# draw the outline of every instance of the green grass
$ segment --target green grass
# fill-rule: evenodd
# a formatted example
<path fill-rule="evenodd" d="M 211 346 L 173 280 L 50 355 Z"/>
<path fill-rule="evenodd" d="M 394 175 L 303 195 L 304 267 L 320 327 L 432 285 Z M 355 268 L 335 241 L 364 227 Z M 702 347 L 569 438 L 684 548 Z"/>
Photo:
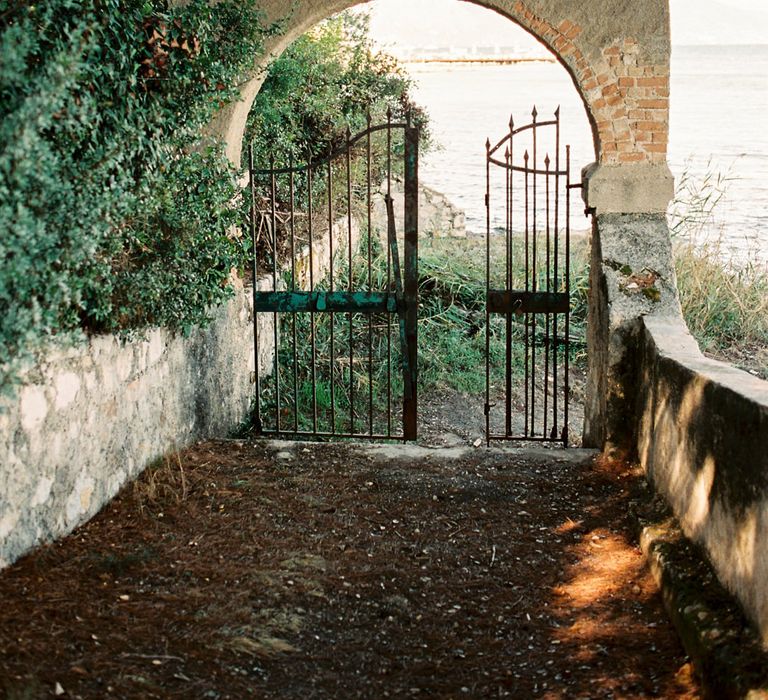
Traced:
<path fill-rule="evenodd" d="M 474 394 L 483 392 L 485 387 L 485 243 L 477 239 L 426 239 L 421 245 L 419 265 L 420 269 L 419 356 L 420 386 L 424 392 L 449 389 Z M 504 361 L 504 323 L 501 317 L 494 314 L 491 318 L 489 352 L 492 366 L 500 366 Z M 516 352 L 513 370 L 516 374 L 522 374 L 522 361 Z"/>
<path fill-rule="evenodd" d="M 699 344 L 703 352 L 716 355 L 753 369 L 768 379 L 768 277 L 768 270 L 749 264 L 726 263 L 719 244 L 696 246 L 689 242 L 678 242 L 675 246 L 675 265 L 683 314 L 689 329 Z"/>
<path fill-rule="evenodd" d="M 719 227 L 715 222 L 716 210 L 727 196 L 728 184 L 733 178 L 730 172 L 717 172 L 710 162 L 702 176 L 696 176 L 688 163 L 677 180 L 675 196 L 670 208 L 670 228 L 673 238 L 676 273 L 683 314 L 688 327 L 704 352 L 738 364 L 768 379 L 768 266 L 759 267 L 746 261 L 742 262 L 730 261 L 723 239 L 726 231 L 720 230 L 719 237 L 713 237 Z"/>

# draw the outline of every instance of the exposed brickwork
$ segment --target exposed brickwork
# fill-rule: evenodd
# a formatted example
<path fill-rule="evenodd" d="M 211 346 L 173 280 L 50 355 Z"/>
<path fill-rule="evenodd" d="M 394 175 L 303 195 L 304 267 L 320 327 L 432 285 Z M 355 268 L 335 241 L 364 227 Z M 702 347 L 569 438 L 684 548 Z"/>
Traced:
<path fill-rule="evenodd" d="M 610 164 L 639 162 L 662 163 L 666 161 L 669 119 L 669 65 L 644 65 L 639 58 L 640 48 L 636 40 L 629 36 L 603 48 L 598 59 L 588 60 L 577 45 L 582 28 L 572 21 L 564 20 L 556 27 L 534 14 L 522 0 L 517 0 L 514 6 L 515 18 L 522 26 L 541 39 L 563 60 L 574 76 L 594 121 L 598 133 L 599 163 Z"/>

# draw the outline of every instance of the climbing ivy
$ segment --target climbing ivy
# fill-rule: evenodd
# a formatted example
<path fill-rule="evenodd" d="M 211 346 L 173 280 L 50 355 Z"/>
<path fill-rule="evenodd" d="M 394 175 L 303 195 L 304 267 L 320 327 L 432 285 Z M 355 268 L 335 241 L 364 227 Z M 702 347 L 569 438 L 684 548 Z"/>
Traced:
<path fill-rule="evenodd" d="M 159 0 L 4 0 L 0 4 L 0 390 L 11 386 L 17 365 L 45 341 L 83 332 L 130 332 L 158 324 L 184 330 L 207 319 L 211 307 L 231 294 L 227 276 L 243 262 L 243 246 L 231 230 L 240 213 L 235 175 L 221 144 L 201 136 L 218 109 L 236 96 L 238 86 L 251 69 L 269 30 L 263 26 L 256 0 L 192 0 L 182 4 Z"/>

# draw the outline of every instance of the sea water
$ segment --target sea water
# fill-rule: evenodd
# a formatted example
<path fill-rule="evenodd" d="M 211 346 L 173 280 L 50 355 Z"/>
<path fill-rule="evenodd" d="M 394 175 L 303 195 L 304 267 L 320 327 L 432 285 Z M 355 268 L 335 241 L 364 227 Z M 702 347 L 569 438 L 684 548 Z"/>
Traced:
<path fill-rule="evenodd" d="M 672 49 L 669 163 L 678 182 L 686 175 L 692 183 L 719 182 L 724 194 L 698 235 L 699 241 L 721 239 L 724 255 L 768 265 L 768 46 L 699 46 Z M 560 107 L 562 144 L 571 144 L 572 178 L 578 183 L 582 167 L 596 160 L 593 142 L 584 107 L 568 73 L 557 62 L 538 61 L 509 64 L 445 63 L 410 64 L 407 68 L 417 83 L 416 98 L 430 113 L 434 138 L 438 146 L 421 159 L 421 181 L 447 195 L 451 201 L 466 211 L 468 230 L 477 233 L 485 232 L 485 144 L 488 137 L 493 144 L 506 134 L 511 115 L 517 126 L 529 122 L 535 105 L 539 121 L 550 118 Z M 704 185 L 701 195 L 715 198 L 718 194 Z M 578 212 L 584 207 L 576 196 L 573 208 Z M 575 229 L 587 225 L 574 219 Z"/>

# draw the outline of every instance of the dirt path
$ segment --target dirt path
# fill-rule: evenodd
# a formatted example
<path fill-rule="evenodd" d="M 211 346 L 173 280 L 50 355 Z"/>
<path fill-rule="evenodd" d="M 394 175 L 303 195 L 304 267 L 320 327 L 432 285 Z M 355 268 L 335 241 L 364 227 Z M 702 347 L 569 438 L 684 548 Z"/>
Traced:
<path fill-rule="evenodd" d="M 582 452 L 518 452 L 464 448 L 440 451 L 396 446 L 363 449 L 347 445 L 229 442 L 206 442 L 149 471 L 91 522 L 66 539 L 26 558 L 0 575 L 0 691 L 7 698 L 69 697 L 74 698 L 326 698 L 437 697 L 698 698 L 697 686 L 627 527 L 629 489 L 639 488 L 636 478 L 615 465 L 596 463 Z"/>
<path fill-rule="evenodd" d="M 485 419 L 483 407 L 483 397 L 443 388 L 430 390 L 421 394 L 419 408 L 419 444 L 437 447 L 450 447 L 476 445 L 485 442 Z M 583 395 L 585 380 L 581 369 L 571 371 L 571 393 L 569 431 L 569 447 L 580 446 L 584 418 Z M 523 386 L 513 386 L 512 403 L 515 411 L 512 415 L 513 434 L 523 435 L 525 422 L 523 411 Z M 500 392 L 491 396 L 492 426 L 500 430 L 504 420 L 504 395 Z M 542 421 L 540 414 L 536 420 Z"/>

